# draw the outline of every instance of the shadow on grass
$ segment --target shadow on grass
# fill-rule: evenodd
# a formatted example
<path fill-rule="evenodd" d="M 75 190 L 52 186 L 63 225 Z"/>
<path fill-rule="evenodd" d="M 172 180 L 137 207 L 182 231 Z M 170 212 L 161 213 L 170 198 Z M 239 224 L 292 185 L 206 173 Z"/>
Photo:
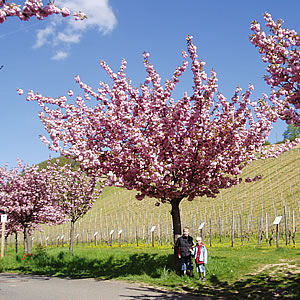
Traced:
<path fill-rule="evenodd" d="M 152 278 L 160 278 L 162 270 L 171 270 L 173 263 L 173 255 L 160 255 L 153 253 L 150 254 L 146 253 L 127 255 L 123 258 L 112 255 L 106 258 L 90 258 L 73 255 L 68 252 L 61 252 L 55 256 L 50 255 L 44 251 L 39 251 L 26 262 L 14 269 L 17 271 L 25 273 L 30 273 L 52 275 L 74 278 L 94 278 L 111 279 L 121 277 L 126 277 L 130 275 L 140 275 L 144 274 L 148 275 Z"/>
<path fill-rule="evenodd" d="M 187 287 L 183 288 L 187 292 L 202 296 L 205 295 L 212 298 L 231 299 L 300 299 L 300 274 L 295 274 L 289 273 L 284 276 L 271 277 L 267 274 L 248 275 L 245 279 L 242 279 L 230 284 L 226 281 L 221 281 L 215 276 L 210 276 L 209 280 L 210 284 L 208 285 L 204 284 L 193 290 Z"/>

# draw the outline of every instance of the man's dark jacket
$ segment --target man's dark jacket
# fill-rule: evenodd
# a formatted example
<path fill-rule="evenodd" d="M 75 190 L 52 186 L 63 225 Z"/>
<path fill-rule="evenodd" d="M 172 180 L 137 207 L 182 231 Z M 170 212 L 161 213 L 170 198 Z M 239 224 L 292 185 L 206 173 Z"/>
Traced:
<path fill-rule="evenodd" d="M 182 257 L 187 257 L 191 255 L 190 248 L 194 245 L 193 240 L 194 239 L 190 236 L 182 236 L 177 239 L 176 243 L 175 247 L 176 245 L 179 249 L 178 255 L 179 253 L 181 256 Z"/>

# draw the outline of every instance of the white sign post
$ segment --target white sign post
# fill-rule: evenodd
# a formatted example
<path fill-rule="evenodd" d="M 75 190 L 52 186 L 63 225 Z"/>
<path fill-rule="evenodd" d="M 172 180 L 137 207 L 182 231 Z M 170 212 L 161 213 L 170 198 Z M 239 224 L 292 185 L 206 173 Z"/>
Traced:
<path fill-rule="evenodd" d="M 1 223 L 6 223 L 7 221 L 7 214 L 1 214 Z"/>
<path fill-rule="evenodd" d="M 5 241 L 5 225 L 7 221 L 7 214 L 1 214 L 2 231 L 1 244 L 1 257 L 4 257 L 4 253 Z"/>
<path fill-rule="evenodd" d="M 156 226 L 152 226 L 151 230 L 150 231 L 151 233 L 152 247 L 154 247 L 154 232 L 156 228 Z"/>
<path fill-rule="evenodd" d="M 97 245 L 97 238 L 98 232 L 95 232 L 94 235 L 94 241 L 96 247 Z"/>
<path fill-rule="evenodd" d="M 113 234 L 115 230 L 111 230 L 110 233 L 110 245 L 112 248 L 113 240 Z"/>
<path fill-rule="evenodd" d="M 76 245 L 78 246 L 79 242 L 79 233 L 77 233 L 75 237 L 76 241 Z"/>
<path fill-rule="evenodd" d="M 121 237 L 122 239 L 122 230 L 123 232 L 122 228 L 121 231 L 120 229 L 118 233 L 119 239 L 119 247 L 121 247 L 122 241 Z"/>
<path fill-rule="evenodd" d="M 276 216 L 274 221 L 273 224 L 274 225 L 276 225 L 276 236 L 277 244 L 277 248 L 279 248 L 279 225 L 281 221 L 282 217 L 283 216 Z"/>
<path fill-rule="evenodd" d="M 200 237 L 203 238 L 203 230 L 205 223 L 206 222 L 202 222 L 198 228 L 198 229 L 200 232 Z"/>

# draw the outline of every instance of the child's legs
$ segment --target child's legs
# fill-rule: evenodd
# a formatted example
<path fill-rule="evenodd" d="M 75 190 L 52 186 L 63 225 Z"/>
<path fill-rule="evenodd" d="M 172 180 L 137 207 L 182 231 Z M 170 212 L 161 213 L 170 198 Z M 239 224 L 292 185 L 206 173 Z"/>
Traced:
<path fill-rule="evenodd" d="M 201 273 L 200 273 L 203 277 L 204 279 L 206 276 L 206 271 L 205 264 L 200 264 L 199 267 Z"/>
<path fill-rule="evenodd" d="M 199 275 L 199 278 L 201 278 L 200 265 L 196 263 L 196 271 Z"/>

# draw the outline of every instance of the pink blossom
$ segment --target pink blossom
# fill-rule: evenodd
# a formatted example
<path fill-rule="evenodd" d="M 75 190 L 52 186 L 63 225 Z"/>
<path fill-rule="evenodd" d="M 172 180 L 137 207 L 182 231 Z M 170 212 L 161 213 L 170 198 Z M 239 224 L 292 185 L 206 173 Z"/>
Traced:
<path fill-rule="evenodd" d="M 62 8 L 61 11 L 62 16 L 65 17 L 69 16 L 71 14 L 69 9 L 65 8 Z"/>
<path fill-rule="evenodd" d="M 300 97 L 300 71 L 300 52 L 299 48 L 300 44 L 300 35 L 294 30 L 287 29 L 282 27 L 282 20 L 274 21 L 269 13 L 265 13 L 264 18 L 267 26 L 272 34 L 268 36 L 262 31 L 261 27 L 257 21 L 253 21 L 251 25 L 251 29 L 254 33 L 251 35 L 250 40 L 258 49 L 264 62 L 268 64 L 266 69 L 269 74 L 265 76 L 265 80 L 272 89 L 269 100 L 274 104 L 272 108 L 275 114 L 288 123 L 293 123 L 297 126 L 300 126 L 300 114 L 295 110 L 299 109 Z"/>
<path fill-rule="evenodd" d="M 198 60 L 197 49 L 193 43 L 192 36 L 187 36 L 187 51 L 189 58 L 183 53 L 182 62 L 175 70 L 171 78 L 163 82 L 155 68 L 150 62 L 150 55 L 145 52 L 143 56 L 147 79 L 137 89 L 125 75 L 126 61 L 123 60 L 119 70 L 115 72 L 101 59 L 100 64 L 113 82 L 111 86 L 101 80 L 99 89 L 94 90 L 82 81 L 78 75 L 74 79 L 82 90 L 84 97 L 78 96 L 74 104 L 66 102 L 66 99 L 45 97 L 30 90 L 27 101 L 37 101 L 43 111 L 40 118 L 50 137 L 50 148 L 79 162 L 87 172 L 105 176 L 107 185 L 116 185 L 137 191 L 136 200 L 142 200 L 147 196 L 172 204 L 172 217 L 175 213 L 173 209 L 186 197 L 190 200 L 202 196 L 215 197 L 221 188 L 229 188 L 242 182 L 242 169 L 254 160 L 277 156 L 296 144 L 288 143 L 276 149 L 267 149 L 263 147 L 272 129 L 272 122 L 277 119 L 277 114 L 264 98 L 251 102 L 252 85 L 244 92 L 238 87 L 230 100 L 218 91 L 218 79 L 215 71 L 208 72 L 204 70 L 205 62 Z M 182 75 L 187 69 L 189 59 L 191 63 L 192 81 L 193 90 L 190 96 L 186 91 L 181 98 L 174 100 L 172 94 Z M 94 98 L 96 103 L 86 103 L 87 99 Z M 174 226 L 175 234 L 179 231 L 177 222 Z"/>
<path fill-rule="evenodd" d="M 20 20 L 25 21 L 29 20 L 31 17 L 36 16 L 40 20 L 53 14 L 60 14 L 64 17 L 68 17 L 71 13 L 69 9 L 64 7 L 62 8 L 57 7 L 54 3 L 50 2 L 50 3 L 44 6 L 42 0 L 26 0 L 24 5 L 22 6 L 15 3 L 11 3 L 6 1 L 0 1 L 0 24 L 6 21 L 7 17 L 11 17 L 15 16 L 19 18 Z M 84 13 L 80 12 L 73 13 L 75 20 L 82 20 L 88 17 Z"/>
<path fill-rule="evenodd" d="M 23 95 L 24 91 L 22 89 L 18 88 L 17 87 L 17 91 L 19 95 Z"/>

